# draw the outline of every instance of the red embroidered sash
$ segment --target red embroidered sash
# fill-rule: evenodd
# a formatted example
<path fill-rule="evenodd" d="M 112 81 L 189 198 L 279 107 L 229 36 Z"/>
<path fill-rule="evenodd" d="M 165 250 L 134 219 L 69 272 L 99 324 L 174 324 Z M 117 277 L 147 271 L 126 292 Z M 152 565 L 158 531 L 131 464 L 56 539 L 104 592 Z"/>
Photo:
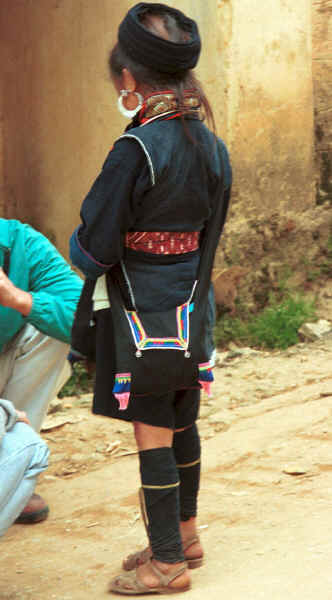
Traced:
<path fill-rule="evenodd" d="M 199 247 L 199 238 L 200 232 L 128 232 L 125 241 L 125 246 L 135 251 L 139 251 L 156 254 L 170 255 L 183 254 L 197 250 Z"/>

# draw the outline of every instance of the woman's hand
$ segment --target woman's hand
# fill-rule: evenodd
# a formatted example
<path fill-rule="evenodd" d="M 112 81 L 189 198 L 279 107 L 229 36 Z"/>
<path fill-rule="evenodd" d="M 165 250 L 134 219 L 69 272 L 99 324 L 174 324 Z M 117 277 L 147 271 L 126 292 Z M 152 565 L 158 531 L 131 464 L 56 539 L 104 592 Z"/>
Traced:
<path fill-rule="evenodd" d="M 17 422 L 23 422 L 27 424 L 27 425 L 31 425 L 31 424 L 25 412 L 23 411 L 16 410 L 17 418 Z"/>
<path fill-rule="evenodd" d="M 31 310 L 32 306 L 32 298 L 31 294 L 22 290 L 14 285 L 7 276 L 4 272 L 0 266 L 0 305 L 11 308 L 19 312 L 24 316 L 28 316 Z"/>

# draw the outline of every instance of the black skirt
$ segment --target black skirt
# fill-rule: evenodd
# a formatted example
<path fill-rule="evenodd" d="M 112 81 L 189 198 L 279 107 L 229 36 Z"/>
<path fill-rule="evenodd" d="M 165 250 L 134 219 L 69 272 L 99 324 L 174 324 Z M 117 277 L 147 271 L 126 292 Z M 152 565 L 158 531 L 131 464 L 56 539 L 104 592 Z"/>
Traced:
<path fill-rule="evenodd" d="M 186 427 L 194 423 L 198 417 L 200 400 L 200 389 L 194 389 L 182 390 L 161 395 L 135 395 L 131 394 L 127 410 L 119 410 L 119 403 L 112 392 L 116 368 L 114 357 L 114 344 L 111 309 L 104 309 L 96 313 L 96 379 L 93 406 L 94 413 L 126 421 L 136 421 L 155 426 L 176 429 Z"/>
<path fill-rule="evenodd" d="M 119 410 L 119 403 L 112 393 L 116 371 L 115 356 L 115 343 L 113 331 L 111 309 L 104 309 L 95 313 L 96 329 L 96 380 L 93 407 L 93 413 L 128 421 L 136 421 L 155 426 L 177 429 L 189 426 L 194 423 L 198 416 L 200 400 L 200 388 L 181 390 L 161 395 L 137 395 L 131 394 L 127 410 Z M 137 258 L 138 252 L 135 257 L 126 259 L 126 267 L 134 292 L 137 306 L 145 311 L 166 310 L 180 304 L 188 299 L 196 276 L 199 257 L 198 253 L 193 253 L 184 260 L 174 262 L 170 256 L 164 264 L 148 263 Z M 207 325 L 207 334 L 211 340 L 211 354 L 213 347 L 212 336 L 213 314 L 214 301 L 211 295 L 210 321 Z"/>

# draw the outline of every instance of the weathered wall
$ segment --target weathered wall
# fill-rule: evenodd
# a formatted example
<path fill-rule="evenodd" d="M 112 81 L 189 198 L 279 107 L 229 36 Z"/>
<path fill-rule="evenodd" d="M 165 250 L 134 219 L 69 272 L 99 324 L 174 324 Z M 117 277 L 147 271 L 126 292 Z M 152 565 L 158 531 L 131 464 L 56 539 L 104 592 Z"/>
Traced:
<path fill-rule="evenodd" d="M 2 0 L 0 5 L 1 25 L 1 48 L 6 54 L 4 79 L 6 92 L 4 99 L 4 125 L 6 216 L 14 216 L 27 221 L 42 229 L 66 254 L 69 234 L 77 223 L 80 203 L 93 180 L 114 137 L 120 129 L 113 108 L 115 98 L 108 80 L 106 65 L 108 51 L 114 41 L 116 4 L 118 13 L 121 2 L 78 0 Z"/>
<path fill-rule="evenodd" d="M 4 178 L 4 149 L 3 145 L 4 141 L 4 123 L 3 106 L 2 102 L 3 98 L 3 93 L 1 77 L 0 78 L 0 216 L 5 214 L 5 201 Z"/>
<path fill-rule="evenodd" d="M 227 262 L 250 262 L 254 265 L 270 253 L 275 255 L 279 245 L 287 246 L 303 226 L 301 222 L 314 206 L 313 179 L 313 107 L 311 37 L 311 2 L 307 0 L 296 2 L 268 0 L 234 0 L 230 3 L 232 7 L 232 36 L 230 57 L 228 135 L 233 156 L 235 169 L 235 182 L 231 214 L 223 244 Z M 276 259 L 282 262 L 283 256 Z"/>
<path fill-rule="evenodd" d="M 8 217 L 18 217 L 42 229 L 66 255 L 69 235 L 78 222 L 80 204 L 97 174 L 111 145 L 126 124 L 117 111 L 115 94 L 110 83 L 107 68 L 107 56 L 116 38 L 118 23 L 133 2 L 118 0 L 0 0 L 0 55 L 5 57 L 2 78 L 5 86 L 3 135 L 4 155 L 3 193 L 5 204 L 2 214 Z M 218 54 L 212 46 L 218 45 L 221 51 L 224 44 L 216 27 L 217 5 L 215 1 L 201 2 L 186 0 L 180 3 L 182 8 L 199 20 L 204 38 L 212 43 L 206 44 L 200 71 L 209 90 L 215 87 Z M 223 112 L 222 91 L 218 77 L 218 85 L 213 104 L 220 116 Z M 217 67 L 223 76 L 223 64 Z"/>
<path fill-rule="evenodd" d="M 332 204 L 332 0 L 313 0 L 313 68 L 315 112 L 316 152 L 317 202 L 321 204 L 326 203 Z"/>
<path fill-rule="evenodd" d="M 244 264 L 252 269 L 247 279 L 247 298 L 253 299 L 255 306 L 264 306 L 271 288 L 277 287 L 290 274 L 289 283 L 302 284 L 314 275 L 324 274 L 328 255 L 328 241 L 332 231 L 332 204 L 317 205 L 316 201 L 313 156 L 314 142 L 312 58 L 312 0 L 287 1 L 232 0 L 232 35 L 230 49 L 228 120 L 228 136 L 235 169 L 235 183 L 231 212 L 222 241 L 218 264 Z"/>
<path fill-rule="evenodd" d="M 235 180 L 232 208 L 223 245 L 226 262 L 257 262 L 280 241 L 282 232 L 290 233 L 290 240 L 283 238 L 286 248 L 306 221 L 305 215 L 315 209 L 313 186 L 313 115 L 311 53 L 311 0 L 208 0 L 169 1 L 198 20 L 203 38 L 204 48 L 198 72 L 215 109 L 218 132 L 226 139 L 231 151 Z M 5 70 L 2 77 L 5 86 L 3 133 L 4 161 L 3 186 L 6 206 L 3 214 L 30 222 L 43 230 L 66 254 L 68 237 L 77 223 L 80 204 L 99 169 L 110 146 L 125 124 L 116 109 L 116 98 L 108 79 L 107 54 L 115 39 L 118 22 L 132 2 L 122 0 L 0 0 L 0 46 Z"/>

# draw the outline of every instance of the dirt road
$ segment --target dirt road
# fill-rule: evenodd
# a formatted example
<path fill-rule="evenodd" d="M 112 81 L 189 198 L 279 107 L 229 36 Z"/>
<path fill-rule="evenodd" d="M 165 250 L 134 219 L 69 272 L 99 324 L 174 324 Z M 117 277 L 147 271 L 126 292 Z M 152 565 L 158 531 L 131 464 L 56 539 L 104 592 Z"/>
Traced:
<path fill-rule="evenodd" d="M 226 598 L 230 600 L 332 600 L 332 340 L 331 336 L 323 341 L 299 346 L 282 353 L 255 353 L 234 351 L 220 356 L 219 366 L 215 370 L 217 382 L 213 399 L 203 401 L 200 427 L 203 440 L 203 475 L 200 502 L 201 537 L 206 551 L 205 566 L 193 572 L 193 589 L 183 596 L 189 600 Z M 138 485 L 137 459 L 129 427 L 90 415 L 86 399 L 82 398 L 65 412 L 50 417 L 52 428 L 42 434 L 48 439 L 52 454 L 52 464 L 37 489 L 50 501 L 51 513 L 48 522 L 33 526 L 13 526 L 1 543 L 0 568 L 0 600 L 88 600 L 109 597 L 106 592 L 108 580 L 118 573 L 122 557 L 143 543 L 143 527 L 137 511 L 136 492 Z M 73 422 L 52 429 L 57 419 L 65 417 Z"/>

